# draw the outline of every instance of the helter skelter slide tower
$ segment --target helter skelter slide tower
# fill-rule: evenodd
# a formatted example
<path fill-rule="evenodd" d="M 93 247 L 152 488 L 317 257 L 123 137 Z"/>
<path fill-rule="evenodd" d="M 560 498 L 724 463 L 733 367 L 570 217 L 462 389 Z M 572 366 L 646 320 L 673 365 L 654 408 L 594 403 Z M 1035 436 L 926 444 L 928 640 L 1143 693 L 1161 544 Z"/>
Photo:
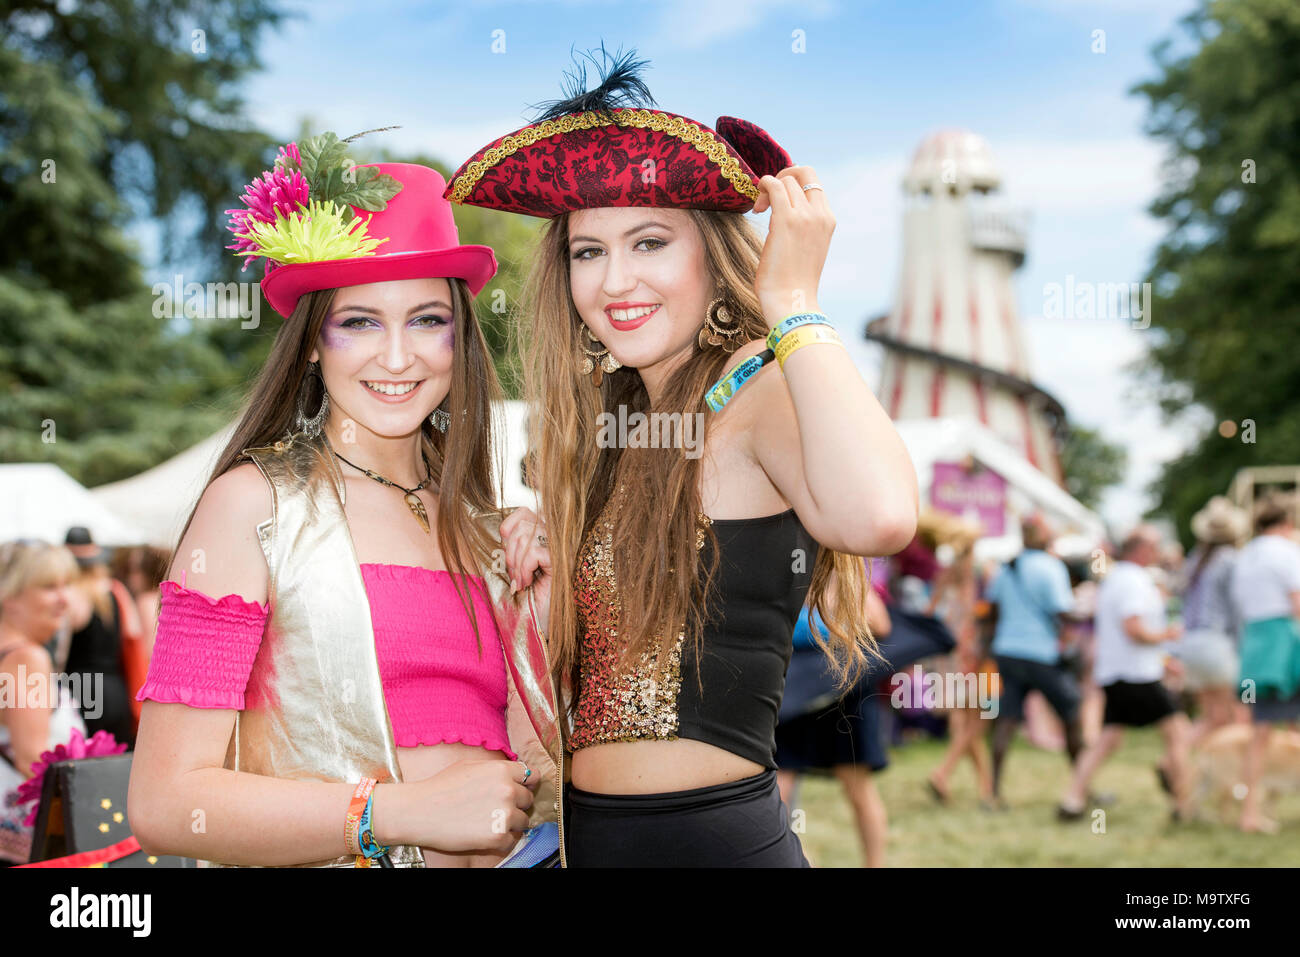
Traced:
<path fill-rule="evenodd" d="M 865 337 L 886 347 L 879 397 L 893 419 L 972 418 L 987 427 L 1058 485 L 1063 481 L 1057 446 L 1066 424 L 1061 403 L 1033 382 L 1011 277 L 1024 261 L 1027 213 L 1006 205 L 996 193 L 1002 182 L 986 141 L 971 132 L 954 130 L 935 133 L 919 145 L 904 180 L 905 203 L 902 266 L 897 297 L 892 312 L 868 322 Z"/>

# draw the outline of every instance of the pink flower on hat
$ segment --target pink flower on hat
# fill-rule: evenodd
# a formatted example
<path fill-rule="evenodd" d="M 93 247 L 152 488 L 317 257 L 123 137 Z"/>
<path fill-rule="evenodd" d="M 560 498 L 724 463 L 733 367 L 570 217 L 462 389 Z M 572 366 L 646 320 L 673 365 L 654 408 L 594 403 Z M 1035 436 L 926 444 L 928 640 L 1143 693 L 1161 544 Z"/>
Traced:
<path fill-rule="evenodd" d="M 276 166 L 288 168 L 301 171 L 301 158 L 298 147 L 296 143 L 290 143 L 282 147 L 277 158 Z"/>
<path fill-rule="evenodd" d="M 250 235 L 250 222 L 261 222 L 272 226 L 277 222 L 277 212 L 286 218 L 307 207 L 309 191 L 308 184 L 300 170 L 288 171 L 277 164 L 275 168 L 264 173 L 247 186 L 241 198 L 247 208 L 226 210 L 231 217 L 229 228 L 236 240 L 235 244 L 226 247 L 239 253 L 258 250 L 258 244 Z M 290 144 L 281 150 L 281 156 L 287 160 L 298 160 L 297 144 Z M 245 266 L 255 258 L 246 259 Z"/>
<path fill-rule="evenodd" d="M 127 751 L 126 743 L 118 743 L 111 733 L 103 730 L 97 732 L 89 739 L 85 739 L 80 729 L 74 728 L 67 744 L 60 744 L 52 750 L 44 751 L 32 766 L 32 776 L 17 787 L 17 804 L 35 802 L 24 822 L 24 826 L 31 827 L 36 823 L 46 769 L 57 762 L 115 755 Z"/>

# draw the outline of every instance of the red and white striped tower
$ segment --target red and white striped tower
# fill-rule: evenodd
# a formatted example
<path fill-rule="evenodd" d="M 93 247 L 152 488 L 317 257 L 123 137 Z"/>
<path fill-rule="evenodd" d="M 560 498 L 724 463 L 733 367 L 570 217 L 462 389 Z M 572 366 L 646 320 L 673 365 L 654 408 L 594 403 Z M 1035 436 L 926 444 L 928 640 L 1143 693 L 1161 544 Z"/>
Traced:
<path fill-rule="evenodd" d="M 886 346 L 879 397 L 894 419 L 969 417 L 985 425 L 1057 483 L 1062 481 L 1056 436 L 1065 423 L 1061 404 L 1031 381 L 1029 359 L 1022 333 L 1011 276 L 1024 261 L 1027 213 L 1006 206 L 996 192 L 1002 181 L 985 140 L 969 131 L 953 130 L 931 134 L 916 151 L 903 183 L 906 201 L 902 271 L 893 312 L 868 323 L 866 338 Z"/>

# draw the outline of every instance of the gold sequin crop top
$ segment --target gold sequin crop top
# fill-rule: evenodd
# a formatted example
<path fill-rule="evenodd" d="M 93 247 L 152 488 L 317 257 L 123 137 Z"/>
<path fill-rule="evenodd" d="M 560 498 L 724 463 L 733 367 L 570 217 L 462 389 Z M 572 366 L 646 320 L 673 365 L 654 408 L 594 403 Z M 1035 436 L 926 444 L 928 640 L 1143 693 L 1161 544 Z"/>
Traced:
<path fill-rule="evenodd" d="M 701 636 L 699 661 L 681 628 L 662 680 L 654 679 L 657 652 L 643 657 L 630 672 L 619 673 L 616 666 L 621 651 L 618 590 L 614 575 L 612 544 L 613 511 L 617 496 L 613 495 L 579 551 L 574 580 L 579 630 L 579 684 L 570 749 L 618 741 L 692 739 L 710 743 L 768 768 L 775 768 L 775 728 L 791 653 L 794 624 L 806 597 L 819 547 L 792 511 L 750 519 L 710 520 L 718 541 L 717 591 Z"/>

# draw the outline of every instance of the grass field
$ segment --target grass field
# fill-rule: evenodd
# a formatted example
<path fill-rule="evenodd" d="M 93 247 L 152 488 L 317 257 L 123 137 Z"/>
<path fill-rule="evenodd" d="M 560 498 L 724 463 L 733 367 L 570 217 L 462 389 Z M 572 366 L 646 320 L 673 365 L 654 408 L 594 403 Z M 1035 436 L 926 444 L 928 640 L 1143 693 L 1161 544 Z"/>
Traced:
<path fill-rule="evenodd" d="M 1157 730 L 1128 731 L 1124 745 L 1094 779 L 1095 791 L 1114 793 L 1117 802 L 1105 809 L 1104 833 L 1095 833 L 1091 817 L 1066 825 L 1055 820 L 1055 807 L 1065 783 L 1067 769 L 1064 755 L 1038 750 L 1019 738 L 1008 757 L 1003 792 L 1010 809 L 1000 812 L 983 811 L 977 802 L 973 769 L 967 760 L 951 777 L 951 803 L 941 808 L 928 794 L 925 777 L 940 761 L 947 742 L 921 739 L 891 751 L 891 765 L 875 777 L 889 814 L 888 866 L 1038 866 L 1105 867 L 1300 866 L 1300 795 L 1286 795 L 1276 804 L 1275 815 L 1282 828 L 1276 835 L 1243 834 L 1218 822 L 1214 813 L 1188 825 L 1171 825 L 1167 797 L 1159 789 L 1153 768 L 1162 746 Z M 810 861 L 818 867 L 857 867 L 863 858 L 848 804 L 837 780 L 811 775 L 801 781 L 794 807 L 804 810 L 804 831 L 800 837 Z"/>

